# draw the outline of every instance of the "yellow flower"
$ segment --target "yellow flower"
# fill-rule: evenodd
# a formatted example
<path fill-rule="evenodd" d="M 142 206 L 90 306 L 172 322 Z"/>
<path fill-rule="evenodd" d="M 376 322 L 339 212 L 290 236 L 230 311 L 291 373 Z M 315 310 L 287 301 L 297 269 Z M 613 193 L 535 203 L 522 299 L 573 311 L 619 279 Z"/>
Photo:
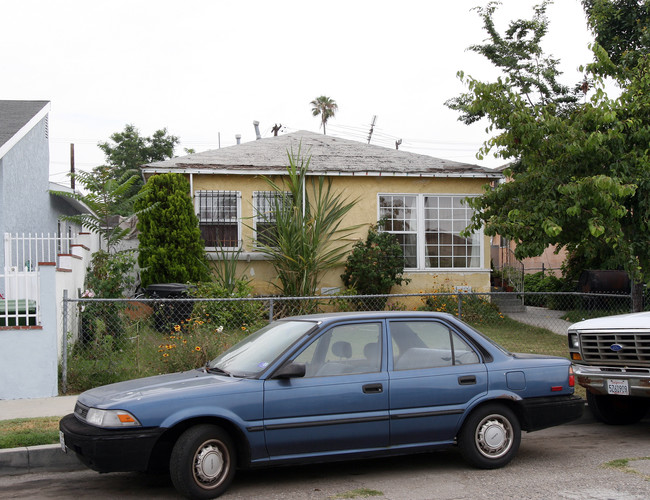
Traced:
<path fill-rule="evenodd" d="M 175 325 L 174 328 L 174 330 L 178 332 L 179 331 L 181 330 L 181 326 L 179 325 Z"/>
<path fill-rule="evenodd" d="M 167 357 L 170 355 L 168 353 L 164 353 L 163 356 L 163 357 Z"/>
<path fill-rule="evenodd" d="M 195 349 L 195 351 L 201 351 L 201 347 L 200 346 L 196 346 Z"/>

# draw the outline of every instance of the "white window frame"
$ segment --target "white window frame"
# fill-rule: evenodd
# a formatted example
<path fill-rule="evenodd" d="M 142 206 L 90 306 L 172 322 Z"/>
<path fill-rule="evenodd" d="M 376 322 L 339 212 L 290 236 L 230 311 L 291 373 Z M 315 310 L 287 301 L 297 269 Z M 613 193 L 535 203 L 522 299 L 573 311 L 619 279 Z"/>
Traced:
<path fill-rule="evenodd" d="M 378 193 L 377 198 L 377 220 L 381 220 L 382 214 L 381 197 L 414 197 L 416 202 L 415 205 L 416 216 L 415 221 L 416 229 L 409 231 L 395 231 L 387 230 L 387 232 L 402 234 L 416 234 L 416 257 L 417 265 L 414 267 L 405 267 L 405 270 L 412 271 L 425 271 L 456 272 L 475 271 L 484 269 L 484 238 L 482 229 L 474 233 L 474 237 L 478 243 L 478 266 L 466 267 L 425 267 L 426 257 L 426 240 L 425 201 L 428 197 L 445 198 L 452 198 L 452 208 L 453 206 L 453 198 L 464 198 L 478 195 L 472 194 L 438 193 Z M 471 210 L 468 206 L 463 208 Z M 452 215 L 452 224 L 454 220 Z"/>
<path fill-rule="evenodd" d="M 242 218 L 241 205 L 241 191 L 223 190 L 196 190 L 194 193 L 194 201 L 195 211 L 199 220 L 199 225 L 204 224 L 208 224 L 211 222 L 216 223 L 219 221 L 214 219 L 211 221 L 207 220 L 202 216 L 200 203 L 201 197 L 201 193 L 214 193 L 218 195 L 229 194 L 235 195 L 236 199 L 236 210 L 235 221 L 237 228 L 237 245 L 228 247 L 219 247 L 206 245 L 205 248 L 210 249 L 236 250 L 242 248 L 242 233 L 241 222 Z"/>
<path fill-rule="evenodd" d="M 258 234 L 257 227 L 259 222 L 267 222 L 259 215 L 260 213 L 258 209 L 258 203 L 257 203 L 260 198 L 265 198 L 272 199 L 275 204 L 275 198 L 282 196 L 290 197 L 292 193 L 288 192 L 284 192 L 267 190 L 268 191 L 253 191 L 253 209 L 254 231 L 254 245 L 259 248 L 258 239 Z M 268 222 L 276 222 L 272 221 L 268 220 Z"/>

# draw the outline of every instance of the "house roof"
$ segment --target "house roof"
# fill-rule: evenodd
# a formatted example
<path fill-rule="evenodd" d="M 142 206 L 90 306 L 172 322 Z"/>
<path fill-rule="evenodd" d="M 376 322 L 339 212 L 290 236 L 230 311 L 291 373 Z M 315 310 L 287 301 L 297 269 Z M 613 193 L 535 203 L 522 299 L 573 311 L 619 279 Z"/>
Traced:
<path fill-rule="evenodd" d="M 419 154 L 411 153 L 306 131 L 299 131 L 291 133 L 253 141 L 237 145 L 146 164 L 141 167 L 144 174 L 172 172 L 211 174 L 244 174 L 285 175 L 288 163 L 288 152 L 297 153 L 299 149 L 311 157 L 309 173 L 313 175 L 344 175 L 466 177 L 499 178 L 503 175 L 496 171 L 476 165 L 456 162 Z"/>
<path fill-rule="evenodd" d="M 50 106 L 49 101 L 2 100 L 0 100 L 0 159 L 30 130 L 49 112 Z"/>

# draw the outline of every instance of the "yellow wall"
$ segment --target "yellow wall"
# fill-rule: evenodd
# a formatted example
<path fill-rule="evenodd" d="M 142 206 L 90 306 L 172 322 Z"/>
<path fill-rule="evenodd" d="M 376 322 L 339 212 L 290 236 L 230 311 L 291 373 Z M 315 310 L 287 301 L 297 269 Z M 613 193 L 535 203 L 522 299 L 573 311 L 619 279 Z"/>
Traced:
<path fill-rule="evenodd" d="M 341 192 L 350 200 L 357 199 L 357 204 L 342 223 L 342 227 L 360 225 L 353 238 L 349 238 L 350 245 L 358 239 L 365 239 L 369 225 L 377 222 L 378 210 L 377 193 L 482 194 L 486 179 L 462 178 L 431 178 L 380 176 L 332 176 L 334 191 Z M 256 294 L 278 293 L 268 282 L 273 280 L 274 276 L 272 265 L 268 261 L 254 260 L 260 256 L 251 253 L 253 233 L 245 224 L 253 226 L 253 192 L 271 190 L 262 177 L 258 176 L 230 175 L 203 175 L 193 174 L 192 179 L 193 190 L 223 190 L 240 191 L 242 216 L 246 222 L 241 227 L 244 249 L 243 258 L 251 260 L 241 263 L 239 270 L 252 278 Z M 490 250 L 489 239 L 485 237 L 484 242 L 483 270 L 479 272 L 423 271 L 405 274 L 413 281 L 406 287 L 394 287 L 393 293 L 404 293 L 424 291 L 431 291 L 444 285 L 448 290 L 456 286 L 469 286 L 476 291 L 489 291 Z M 340 276 L 344 270 L 342 265 L 340 269 L 331 270 L 321 280 L 321 287 L 342 287 Z"/>

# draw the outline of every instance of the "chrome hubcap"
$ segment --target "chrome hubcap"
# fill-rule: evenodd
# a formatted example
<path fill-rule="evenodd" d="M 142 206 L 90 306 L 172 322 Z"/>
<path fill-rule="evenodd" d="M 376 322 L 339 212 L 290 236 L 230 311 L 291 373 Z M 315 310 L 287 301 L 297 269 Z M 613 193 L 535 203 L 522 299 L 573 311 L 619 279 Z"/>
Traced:
<path fill-rule="evenodd" d="M 194 464 L 194 474 L 199 483 L 208 487 L 213 487 L 217 485 L 222 477 L 227 465 L 224 459 L 224 454 L 218 442 L 211 441 L 203 444 L 196 454 Z"/>
<path fill-rule="evenodd" d="M 484 418 L 477 427 L 476 436 L 476 441 L 477 447 L 481 454 L 489 458 L 498 458 L 506 454 L 512 445 L 513 435 L 513 431 L 509 421 L 498 415 L 491 415 Z"/>

